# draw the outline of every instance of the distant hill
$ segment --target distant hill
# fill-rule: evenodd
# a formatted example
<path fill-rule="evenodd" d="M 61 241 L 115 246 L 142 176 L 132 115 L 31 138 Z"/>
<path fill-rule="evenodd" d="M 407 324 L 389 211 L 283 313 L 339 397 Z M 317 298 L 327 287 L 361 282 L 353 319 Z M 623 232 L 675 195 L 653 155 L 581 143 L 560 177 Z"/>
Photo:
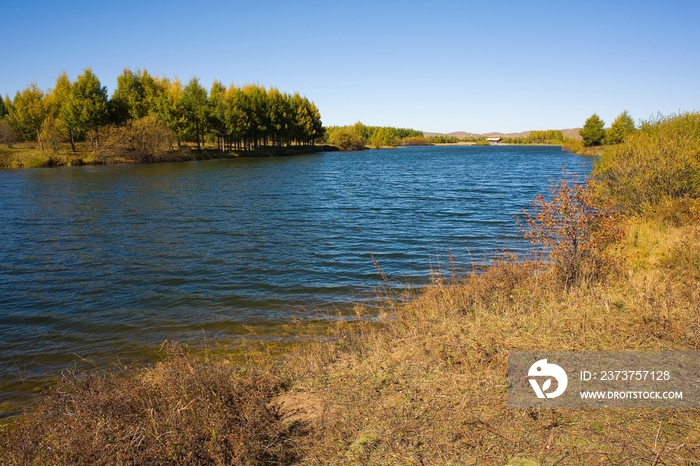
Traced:
<path fill-rule="evenodd" d="M 527 137 L 533 130 L 516 133 L 507 133 L 493 132 L 478 134 L 480 133 L 473 133 L 461 131 L 457 132 L 446 133 L 424 132 L 424 137 L 439 136 L 453 136 L 461 139 L 468 138 L 480 138 L 493 137 L 510 138 Z M 573 128 L 569 129 L 564 129 L 560 130 L 564 136 L 573 139 L 581 139 L 579 132 L 579 128 Z"/>

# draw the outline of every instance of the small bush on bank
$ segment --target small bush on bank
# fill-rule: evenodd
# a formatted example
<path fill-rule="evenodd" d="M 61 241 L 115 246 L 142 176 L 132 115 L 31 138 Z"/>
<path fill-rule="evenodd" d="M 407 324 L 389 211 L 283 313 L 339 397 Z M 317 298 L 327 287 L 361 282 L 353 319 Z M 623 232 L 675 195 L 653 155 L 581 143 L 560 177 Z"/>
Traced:
<path fill-rule="evenodd" d="M 343 151 L 353 151 L 365 149 L 365 140 L 351 127 L 341 127 L 333 130 L 328 137 L 328 144 L 336 146 Z"/>
<path fill-rule="evenodd" d="M 563 178 L 549 187 L 549 201 L 540 193 L 532 203 L 532 211 L 523 211 L 526 228 L 521 228 L 525 237 L 534 243 L 543 245 L 549 251 L 555 272 L 567 287 L 606 276 L 616 269 L 617 257 L 607 248 L 612 244 L 620 242 L 624 235 L 621 218 L 612 208 L 610 204 L 594 196 L 593 181 L 583 182 L 576 176 Z"/>
<path fill-rule="evenodd" d="M 97 139 L 97 154 L 104 162 L 120 158 L 135 162 L 154 162 L 159 160 L 172 146 L 173 137 L 172 132 L 165 124 L 153 117 L 147 116 L 138 120 L 130 122 L 122 126 L 109 126 L 101 128 L 99 132 L 91 134 L 91 139 Z"/>

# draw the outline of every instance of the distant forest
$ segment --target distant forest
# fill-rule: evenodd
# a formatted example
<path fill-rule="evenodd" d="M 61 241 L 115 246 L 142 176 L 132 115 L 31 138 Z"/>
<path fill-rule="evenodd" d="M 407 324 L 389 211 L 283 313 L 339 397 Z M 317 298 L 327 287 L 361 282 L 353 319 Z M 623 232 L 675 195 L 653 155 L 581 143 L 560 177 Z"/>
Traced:
<path fill-rule="evenodd" d="M 354 125 L 346 126 L 333 126 L 327 127 L 323 139 L 326 143 L 337 146 L 342 150 L 356 150 L 363 149 L 368 145 L 376 148 L 402 146 L 420 146 L 440 144 L 472 143 L 478 145 L 489 145 L 486 135 L 477 135 L 470 137 L 460 138 L 450 135 L 439 135 L 425 136 L 424 132 L 412 129 L 381 126 L 369 126 L 357 121 Z M 527 137 L 511 137 L 502 139 L 501 143 L 514 144 L 563 144 L 566 140 L 560 130 L 531 131 Z"/>
<path fill-rule="evenodd" d="M 117 86 L 111 96 L 89 67 L 72 82 L 65 72 L 58 76 L 54 88 L 45 93 L 34 83 L 16 93 L 13 99 L 6 95 L 0 102 L 0 142 L 36 141 L 43 151 L 46 145 L 55 151 L 59 143 L 70 143 L 72 150 L 76 150 L 76 141 L 89 141 L 97 153 L 102 143 L 120 146 L 159 144 L 167 140 L 169 145 L 190 142 L 201 148 L 205 141 L 217 145 L 220 150 L 255 150 L 261 147 L 293 145 L 310 145 L 323 138 L 324 130 L 318 108 L 305 97 L 255 85 L 233 86 L 226 87 L 216 79 L 209 90 L 201 85 L 198 78 L 193 77 L 184 86 L 180 80 L 150 75 L 146 69 L 134 71 L 126 68 L 117 79 Z"/>

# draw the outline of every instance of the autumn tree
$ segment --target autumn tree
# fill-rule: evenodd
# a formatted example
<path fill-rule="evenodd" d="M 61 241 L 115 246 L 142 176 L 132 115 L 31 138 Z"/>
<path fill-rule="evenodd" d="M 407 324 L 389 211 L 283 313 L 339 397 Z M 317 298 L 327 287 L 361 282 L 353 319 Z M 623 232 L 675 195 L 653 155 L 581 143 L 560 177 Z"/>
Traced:
<path fill-rule="evenodd" d="M 597 146 L 602 144 L 606 135 L 604 127 L 604 121 L 595 113 L 585 121 L 583 128 L 578 132 L 583 139 L 584 145 L 588 147 L 593 146 Z"/>
<path fill-rule="evenodd" d="M 268 101 L 267 112 L 267 121 L 269 121 L 271 137 L 273 145 L 280 147 L 287 141 L 290 133 L 292 111 L 288 96 L 280 92 L 275 88 L 271 88 L 267 94 Z"/>
<path fill-rule="evenodd" d="M 19 139 L 12 127 L 8 122 L 4 120 L 0 120 L 0 144 L 5 144 L 9 148 Z"/>
<path fill-rule="evenodd" d="M 75 135 L 74 130 L 70 125 L 66 124 L 65 114 L 67 113 L 67 106 L 70 99 L 72 84 L 65 72 L 58 76 L 55 87 L 50 90 L 46 96 L 46 102 L 48 117 L 54 119 L 44 128 L 42 125 L 42 133 L 44 133 L 53 140 L 47 143 L 55 149 L 57 147 L 54 142 L 55 138 L 62 134 L 64 139 L 67 138 L 71 145 L 72 150 L 75 151 Z"/>
<path fill-rule="evenodd" d="M 110 100 L 112 121 L 118 124 L 123 124 L 128 120 L 138 120 L 148 115 L 157 113 L 158 100 L 163 93 L 167 91 L 169 84 L 167 80 L 150 75 L 146 69 L 134 72 L 126 67 L 117 79 L 117 86 Z"/>
<path fill-rule="evenodd" d="M 247 97 L 240 88 L 231 85 L 227 90 L 225 96 L 225 117 L 226 129 L 229 140 L 229 149 L 235 144 L 237 149 L 244 147 L 245 142 L 245 138 L 249 131 L 250 125 L 248 114 L 245 110 Z"/>
<path fill-rule="evenodd" d="M 4 116 L 8 115 L 12 107 L 12 102 L 9 96 L 9 95 L 6 94 L 3 100 L 3 104 L 2 104 L 5 113 Z"/>
<path fill-rule="evenodd" d="M 90 130 L 95 134 L 94 142 L 96 151 L 99 147 L 99 140 L 97 136 L 99 127 L 108 121 L 108 100 L 106 87 L 102 86 L 99 80 L 88 67 L 77 79 L 71 88 L 70 97 L 62 111 L 62 119 L 69 128 L 73 128 L 78 137 L 85 137 Z"/>
<path fill-rule="evenodd" d="M 43 149 L 40 133 L 42 123 L 47 114 L 47 110 L 44 101 L 44 93 L 37 87 L 36 83 L 32 83 L 21 92 L 17 92 L 7 117 L 8 122 L 21 139 L 25 141 L 37 140 Z"/>
<path fill-rule="evenodd" d="M 144 89 L 137 74 L 126 67 L 121 74 L 117 77 L 117 86 L 111 96 L 110 107 L 111 118 L 114 123 L 119 124 L 123 124 L 129 119 L 137 119 L 145 115 L 146 111 L 145 106 Z"/>
<path fill-rule="evenodd" d="M 226 103 L 225 99 L 226 93 L 226 88 L 220 81 L 215 80 L 212 85 L 211 89 L 209 93 L 207 116 L 207 126 L 211 134 L 216 138 L 219 150 L 224 150 L 224 139 L 227 134 L 226 121 Z"/>
<path fill-rule="evenodd" d="M 54 153 L 58 151 L 59 145 L 62 142 L 67 138 L 67 132 L 61 120 L 50 114 L 44 119 L 41 127 L 40 134 L 42 140 Z"/>
<path fill-rule="evenodd" d="M 180 79 L 176 78 L 171 82 L 166 79 L 162 79 L 163 92 L 160 93 L 155 100 L 153 108 L 153 114 L 171 130 L 174 137 L 177 141 L 178 147 L 180 147 L 182 141 L 186 140 L 188 127 L 188 123 L 185 117 L 184 102 L 184 91 Z"/>
<path fill-rule="evenodd" d="M 66 73 L 64 72 L 57 77 L 55 86 L 45 95 L 45 102 L 48 114 L 56 118 L 60 118 L 62 107 L 69 101 L 72 84 Z"/>
<path fill-rule="evenodd" d="M 353 131 L 360 136 L 365 140 L 369 140 L 375 132 L 375 128 L 365 125 L 359 121 L 353 125 Z"/>
<path fill-rule="evenodd" d="M 294 121 L 294 128 L 293 132 L 298 143 L 305 145 L 313 144 L 317 140 L 321 139 L 324 135 L 325 129 L 323 128 L 319 110 L 314 103 L 309 101 L 306 97 L 300 97 L 297 93 L 292 99 L 293 110 L 295 114 Z"/>
<path fill-rule="evenodd" d="M 248 138 L 252 140 L 252 145 L 255 150 L 260 146 L 267 146 L 267 137 L 270 126 L 269 115 L 267 109 L 268 105 L 267 92 L 265 88 L 255 85 L 248 85 L 243 87 L 243 91 L 246 96 L 246 101 L 247 105 L 245 109 L 250 123 Z"/>
<path fill-rule="evenodd" d="M 371 145 L 378 149 L 383 146 L 388 146 L 392 147 L 396 145 L 396 141 L 397 139 L 393 132 L 391 128 L 381 127 L 375 130 L 370 140 Z"/>
<path fill-rule="evenodd" d="M 208 110 L 207 101 L 207 90 L 199 84 L 199 78 L 193 77 L 184 88 L 183 93 L 183 107 L 185 120 L 188 122 L 190 134 L 194 136 L 197 144 L 197 148 L 201 149 L 200 140 L 203 144 L 203 138 Z"/>
<path fill-rule="evenodd" d="M 615 119 L 607 133 L 607 139 L 610 144 L 618 144 L 624 141 L 625 137 L 635 131 L 636 127 L 634 121 L 626 110 L 625 110 Z"/>

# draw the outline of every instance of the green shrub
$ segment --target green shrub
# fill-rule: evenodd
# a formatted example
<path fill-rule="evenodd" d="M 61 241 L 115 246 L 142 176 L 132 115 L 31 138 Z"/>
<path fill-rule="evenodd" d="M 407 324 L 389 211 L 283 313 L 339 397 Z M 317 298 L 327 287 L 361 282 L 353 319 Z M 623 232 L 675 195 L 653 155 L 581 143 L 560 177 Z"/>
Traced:
<path fill-rule="evenodd" d="M 332 130 L 328 137 L 328 143 L 337 146 L 340 150 L 345 151 L 363 150 L 365 147 L 365 142 L 362 136 L 361 136 L 355 131 L 353 127 L 341 127 Z"/>
<path fill-rule="evenodd" d="M 680 115 L 662 116 L 643 123 L 640 130 L 628 135 L 622 144 L 609 148 L 595 169 L 594 174 L 601 182 L 603 188 L 621 208 L 632 213 L 641 213 L 665 199 L 700 198 L 700 113 L 685 113 Z"/>

